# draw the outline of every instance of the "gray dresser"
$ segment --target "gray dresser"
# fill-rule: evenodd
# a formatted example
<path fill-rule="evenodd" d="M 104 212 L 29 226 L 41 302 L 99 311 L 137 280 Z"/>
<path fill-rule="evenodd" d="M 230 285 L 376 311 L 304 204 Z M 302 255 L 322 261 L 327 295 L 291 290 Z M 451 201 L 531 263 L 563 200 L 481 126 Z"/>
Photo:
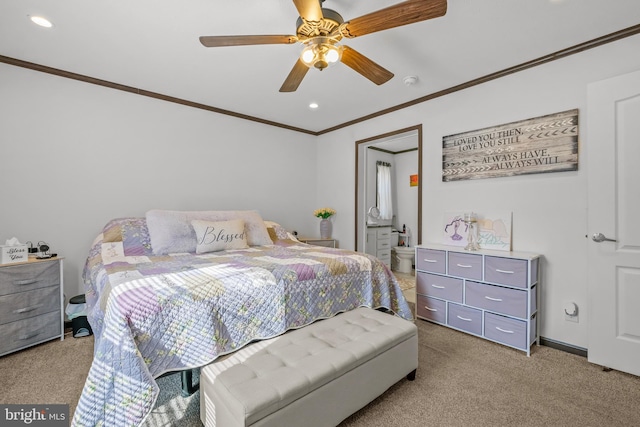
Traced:
<path fill-rule="evenodd" d="M 536 254 L 516 252 L 488 251 L 484 250 L 471 252 L 455 247 L 434 244 L 416 246 L 416 317 L 437 323 L 524 351 L 530 356 L 530 346 L 535 342 L 539 344 L 538 325 L 538 309 L 540 256 Z"/>
<path fill-rule="evenodd" d="M 45 260 L 30 259 L 26 263 L 6 264 L 0 265 L 0 356 L 46 341 L 58 338 L 64 339 L 63 286 L 63 260 L 57 257 Z"/>

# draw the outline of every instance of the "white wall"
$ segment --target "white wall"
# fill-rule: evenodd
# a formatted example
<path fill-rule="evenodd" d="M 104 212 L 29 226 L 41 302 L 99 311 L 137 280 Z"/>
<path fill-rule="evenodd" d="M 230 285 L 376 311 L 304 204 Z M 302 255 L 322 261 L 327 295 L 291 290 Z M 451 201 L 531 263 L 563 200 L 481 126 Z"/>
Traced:
<path fill-rule="evenodd" d="M 264 218 L 278 221 L 285 227 L 310 235 L 317 235 L 317 224 L 313 215 L 316 197 L 315 137 L 233 118 L 11 66 L 0 64 L 0 177 L 0 243 L 15 235 L 22 241 L 46 241 L 53 251 L 65 257 L 65 292 L 67 299 L 82 292 L 81 274 L 91 243 L 109 219 L 128 216 L 142 216 L 151 208 L 189 210 L 257 209 Z"/>
<path fill-rule="evenodd" d="M 418 173 L 418 150 L 407 152 L 394 155 L 395 165 L 395 180 L 396 188 L 395 195 L 397 201 L 395 226 L 398 230 L 402 232 L 402 226 L 406 224 L 407 232 L 410 237 L 410 245 L 414 247 L 417 243 L 418 223 L 418 195 L 419 187 L 410 187 L 410 176 Z"/>
<path fill-rule="evenodd" d="M 513 212 L 513 250 L 543 253 L 541 333 L 544 337 L 587 348 L 586 319 L 587 186 L 585 144 L 592 143 L 585 121 L 580 122 L 580 160 L 579 171 L 444 183 L 441 179 L 441 137 L 579 107 L 581 121 L 586 117 L 586 84 L 640 69 L 640 35 L 620 41 L 415 106 L 315 138 L 306 135 L 0 64 L 0 177 L 0 242 L 14 235 L 22 240 L 47 241 L 53 250 L 65 256 L 66 297 L 81 292 L 80 275 L 91 242 L 109 218 L 141 215 L 150 208 L 187 209 L 258 209 L 265 218 L 278 220 L 286 227 L 310 235 L 317 235 L 317 221 L 311 214 L 317 207 L 330 206 L 337 210 L 332 230 L 342 248 L 353 248 L 355 215 L 355 141 L 423 123 L 423 229 L 422 242 L 439 242 L 442 212 L 453 210 L 509 210 Z M 566 300 L 576 301 L 581 309 L 580 324 L 565 322 L 561 304 Z"/>
<path fill-rule="evenodd" d="M 319 173 L 332 178 L 318 183 L 318 194 L 329 201 L 344 216 L 354 215 L 353 183 L 354 141 L 363 139 L 423 123 L 423 176 L 422 180 L 423 210 L 423 243 L 441 241 L 440 227 L 444 211 L 472 209 L 477 212 L 500 210 L 513 211 L 513 250 L 535 252 L 544 256 L 541 290 L 541 333 L 544 337 L 587 349 L 587 238 L 587 179 L 585 145 L 591 143 L 586 123 L 587 85 L 591 82 L 640 69 L 640 35 L 623 40 L 439 98 L 319 137 L 317 164 Z M 575 171 L 468 181 L 442 183 L 442 137 L 453 134 L 568 110 L 579 108 L 580 119 L 579 170 Z M 581 308 L 580 323 L 565 322 L 562 304 L 566 300 L 575 301 Z M 346 241 L 352 226 L 348 220 L 334 224 L 334 234 L 343 235 L 341 247 L 353 247 L 353 242 Z M 346 188 L 338 192 L 331 189 Z"/>

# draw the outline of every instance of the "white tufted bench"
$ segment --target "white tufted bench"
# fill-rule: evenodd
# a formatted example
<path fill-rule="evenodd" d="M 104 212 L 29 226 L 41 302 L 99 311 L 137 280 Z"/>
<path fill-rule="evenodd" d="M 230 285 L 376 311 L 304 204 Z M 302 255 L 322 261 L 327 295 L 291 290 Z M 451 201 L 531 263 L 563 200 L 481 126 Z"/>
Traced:
<path fill-rule="evenodd" d="M 202 368 L 200 377 L 201 407 L 201 419 L 205 427 L 266 426 L 302 426 L 306 427 L 335 426 L 374 399 L 403 377 L 414 379 L 418 363 L 417 329 L 414 323 L 389 314 L 367 308 L 359 308 L 290 332 L 278 337 L 251 344 L 221 360 L 216 361 Z"/>

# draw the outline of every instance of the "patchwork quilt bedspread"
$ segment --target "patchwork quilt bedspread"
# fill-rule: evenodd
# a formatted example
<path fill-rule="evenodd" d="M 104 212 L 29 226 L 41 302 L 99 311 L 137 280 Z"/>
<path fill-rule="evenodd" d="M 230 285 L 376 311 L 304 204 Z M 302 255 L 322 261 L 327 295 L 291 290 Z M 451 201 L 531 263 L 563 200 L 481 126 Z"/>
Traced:
<path fill-rule="evenodd" d="M 360 306 L 388 308 L 403 318 L 412 319 L 411 311 L 394 276 L 382 262 L 371 256 L 351 251 L 313 246 L 290 240 L 276 241 L 273 245 L 195 255 L 191 254 L 153 255 L 144 217 L 112 220 L 94 242 L 85 266 L 84 277 L 89 320 L 95 335 L 94 359 L 73 419 L 74 426 L 138 426 L 153 408 L 159 391 L 155 378 L 167 372 L 203 366 L 220 356 L 234 351 L 255 340 L 271 338 L 285 332 Z"/>

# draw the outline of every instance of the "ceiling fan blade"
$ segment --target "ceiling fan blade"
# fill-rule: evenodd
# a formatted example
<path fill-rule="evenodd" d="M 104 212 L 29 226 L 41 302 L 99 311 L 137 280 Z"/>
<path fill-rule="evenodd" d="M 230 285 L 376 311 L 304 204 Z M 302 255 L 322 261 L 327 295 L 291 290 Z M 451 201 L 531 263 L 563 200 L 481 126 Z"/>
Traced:
<path fill-rule="evenodd" d="M 291 71 L 285 80 L 282 86 L 279 91 L 282 92 L 292 92 L 296 91 L 301 82 L 305 76 L 309 69 L 299 58 Z"/>
<path fill-rule="evenodd" d="M 390 80 L 395 75 L 350 47 L 344 45 L 341 60 L 340 61 L 376 84 L 380 85 Z"/>
<path fill-rule="evenodd" d="M 250 45 L 273 44 L 290 44 L 295 43 L 299 40 L 296 36 L 290 35 L 242 35 L 238 36 L 201 36 L 199 39 L 202 44 L 206 47 L 214 47 L 233 46 Z"/>
<path fill-rule="evenodd" d="M 351 20 L 344 24 L 342 30 L 342 35 L 348 38 L 352 38 L 376 32 L 427 20 L 445 15 L 447 10 L 447 0 L 408 0 L 394 5 Z"/>
<path fill-rule="evenodd" d="M 321 6 L 321 2 L 318 0 L 293 0 L 293 2 L 298 11 L 300 17 L 307 21 L 319 21 L 323 18 L 323 14 Z"/>

